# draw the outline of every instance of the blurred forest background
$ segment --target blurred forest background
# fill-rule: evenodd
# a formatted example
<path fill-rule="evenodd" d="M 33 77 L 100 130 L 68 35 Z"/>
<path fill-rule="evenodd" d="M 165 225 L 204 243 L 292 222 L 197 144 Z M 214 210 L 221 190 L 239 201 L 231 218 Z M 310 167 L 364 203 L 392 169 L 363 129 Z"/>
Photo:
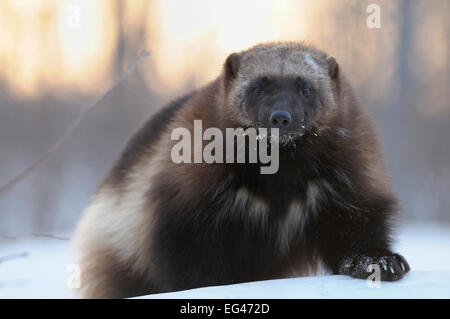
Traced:
<path fill-rule="evenodd" d="M 342 0 L 295 1 L 277 0 L 178 1 L 62 0 L 1 0 L 0 6 L 0 185 L 4 184 L 48 151 L 83 108 L 95 101 L 122 73 L 129 63 L 133 62 L 144 48 L 152 53 L 98 108 L 92 110 L 63 147 L 35 173 L 0 198 L 0 236 L 12 236 L 33 233 L 53 233 L 72 230 L 97 187 L 133 132 L 154 112 L 172 99 L 211 80 L 218 75 L 227 55 L 262 41 L 283 40 L 306 40 L 335 56 L 352 83 L 362 103 L 375 118 L 394 186 L 401 198 L 405 219 L 419 221 L 450 221 L 450 0 Z M 368 4 L 377 3 L 381 9 L 381 28 L 367 28 Z"/>

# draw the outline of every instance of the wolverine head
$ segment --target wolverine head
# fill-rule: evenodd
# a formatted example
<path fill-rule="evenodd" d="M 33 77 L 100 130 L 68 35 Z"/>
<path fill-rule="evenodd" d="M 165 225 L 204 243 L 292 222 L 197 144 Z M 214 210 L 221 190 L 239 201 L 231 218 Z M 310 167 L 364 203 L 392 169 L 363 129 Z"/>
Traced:
<path fill-rule="evenodd" d="M 277 43 L 259 45 L 238 53 L 233 53 L 227 58 L 224 67 L 225 110 L 236 124 L 244 127 L 267 128 L 278 128 L 282 139 L 295 139 L 303 137 L 306 133 L 313 133 L 330 122 L 337 113 L 337 90 L 338 66 L 334 58 L 312 47 L 296 43 Z"/>

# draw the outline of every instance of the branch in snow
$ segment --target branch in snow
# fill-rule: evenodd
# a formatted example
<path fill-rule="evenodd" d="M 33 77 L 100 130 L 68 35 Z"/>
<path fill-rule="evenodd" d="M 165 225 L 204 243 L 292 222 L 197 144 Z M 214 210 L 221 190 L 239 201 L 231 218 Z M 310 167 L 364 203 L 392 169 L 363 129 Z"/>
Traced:
<path fill-rule="evenodd" d="M 59 240 L 64 241 L 68 241 L 71 239 L 68 237 L 63 237 L 50 234 L 40 234 L 37 233 L 28 235 L 10 236 L 0 236 L 0 240 L 13 240 L 26 237 L 44 237 Z"/>
<path fill-rule="evenodd" d="M 0 264 L 4 263 L 4 262 L 13 260 L 21 258 L 26 258 L 30 255 L 29 254 L 28 252 L 23 252 L 21 253 L 13 254 L 0 257 Z"/>
<path fill-rule="evenodd" d="M 33 234 L 30 236 L 37 237 L 45 237 L 58 240 L 64 241 L 68 241 L 71 239 L 67 237 L 54 236 L 56 235 L 48 234 Z"/>

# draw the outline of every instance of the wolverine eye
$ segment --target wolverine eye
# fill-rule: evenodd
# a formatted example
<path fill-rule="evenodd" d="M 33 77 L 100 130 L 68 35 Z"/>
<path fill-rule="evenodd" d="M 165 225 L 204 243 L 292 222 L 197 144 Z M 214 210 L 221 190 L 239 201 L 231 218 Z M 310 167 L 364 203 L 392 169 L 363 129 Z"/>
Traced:
<path fill-rule="evenodd" d="M 258 87 L 257 86 L 254 90 L 254 94 L 257 95 L 261 95 L 263 92 L 262 88 Z"/>
<path fill-rule="evenodd" d="M 306 97 L 308 97 L 312 94 L 312 90 L 309 88 L 304 88 L 302 91 L 302 95 Z"/>

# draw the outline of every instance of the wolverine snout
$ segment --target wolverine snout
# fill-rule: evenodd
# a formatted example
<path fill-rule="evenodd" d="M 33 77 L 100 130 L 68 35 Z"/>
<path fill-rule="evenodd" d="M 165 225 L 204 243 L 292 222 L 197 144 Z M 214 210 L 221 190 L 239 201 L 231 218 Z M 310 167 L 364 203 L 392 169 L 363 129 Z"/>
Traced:
<path fill-rule="evenodd" d="M 276 128 L 286 128 L 291 124 L 292 120 L 291 114 L 287 111 L 277 110 L 271 113 L 269 119 L 270 126 Z"/>

